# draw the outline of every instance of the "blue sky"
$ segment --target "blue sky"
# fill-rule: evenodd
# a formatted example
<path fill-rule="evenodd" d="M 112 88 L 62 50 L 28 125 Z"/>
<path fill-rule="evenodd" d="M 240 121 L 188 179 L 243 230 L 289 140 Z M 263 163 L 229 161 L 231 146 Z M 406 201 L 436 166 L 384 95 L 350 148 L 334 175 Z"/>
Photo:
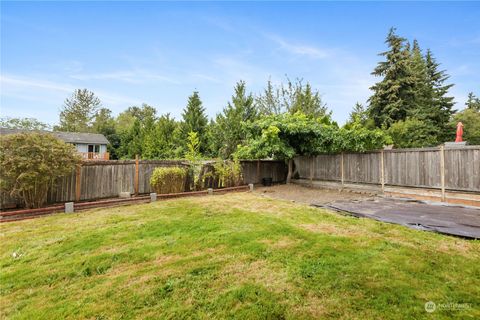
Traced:
<path fill-rule="evenodd" d="M 159 114 L 168 112 L 179 118 L 188 96 L 195 90 L 199 92 L 210 117 L 220 112 L 230 98 L 236 81 L 245 80 L 250 91 L 259 94 L 269 78 L 275 83 L 283 81 L 286 73 L 290 78 L 303 78 L 319 90 L 336 120 L 343 124 L 356 101 L 365 102 L 370 94 L 369 88 L 376 80 L 370 73 L 380 58 L 376 55 L 385 49 L 384 39 L 390 27 L 395 26 L 399 34 L 411 40 L 416 38 L 423 49 L 430 48 L 455 85 L 451 92 L 458 102 L 457 107 L 461 109 L 469 91 L 480 93 L 480 3 L 423 2 L 419 3 L 337 2 L 247 2 L 134 2 L 1 2 L 1 116 L 20 117 L 35 117 L 50 124 L 58 121 L 58 112 L 64 100 L 77 88 L 89 88 L 100 97 L 104 105 L 117 114 L 128 107 L 145 102 L 157 108 Z"/>

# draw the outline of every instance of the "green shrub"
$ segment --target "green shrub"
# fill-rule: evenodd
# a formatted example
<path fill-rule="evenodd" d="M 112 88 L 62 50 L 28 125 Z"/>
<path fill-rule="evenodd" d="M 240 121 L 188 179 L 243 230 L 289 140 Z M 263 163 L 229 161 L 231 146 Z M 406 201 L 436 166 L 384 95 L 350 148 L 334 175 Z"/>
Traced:
<path fill-rule="evenodd" d="M 9 196 L 21 198 L 27 208 L 38 208 L 45 204 L 49 187 L 52 182 L 59 177 L 69 174 L 80 161 L 80 158 L 77 153 L 74 146 L 66 143 L 49 134 L 41 133 L 21 133 L 17 134 L 11 134 L 0 137 L 0 188 L 1 192 L 8 192 Z"/>
<path fill-rule="evenodd" d="M 177 193 L 184 192 L 187 173 L 186 169 L 179 167 L 164 167 L 160 168 L 157 168 L 154 170 L 150 179 L 150 184 L 154 191 L 159 194 Z"/>
<path fill-rule="evenodd" d="M 226 160 L 225 161 L 221 160 L 216 161 L 214 165 L 214 176 L 216 180 L 217 178 L 219 188 L 224 187 L 230 187 L 239 186 L 243 182 L 242 171 L 241 165 L 237 158 L 234 161 Z"/>

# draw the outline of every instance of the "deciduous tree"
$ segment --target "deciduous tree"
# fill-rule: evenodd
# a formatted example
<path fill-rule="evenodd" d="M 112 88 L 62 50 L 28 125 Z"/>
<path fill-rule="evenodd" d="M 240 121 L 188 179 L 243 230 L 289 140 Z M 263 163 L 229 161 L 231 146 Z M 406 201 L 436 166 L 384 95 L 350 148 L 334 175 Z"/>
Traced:
<path fill-rule="evenodd" d="M 48 130 L 51 126 L 38 120 L 34 118 L 17 118 L 3 117 L 1 118 L 0 119 L 0 127 L 3 128 L 15 129 L 32 130 Z"/>
<path fill-rule="evenodd" d="M 0 176 L 0 188 L 2 192 L 7 192 L 11 196 L 21 198 L 27 208 L 36 208 L 45 205 L 49 185 L 57 178 L 65 175 L 71 173 L 76 164 L 81 160 L 76 152 L 75 147 L 60 140 L 52 135 L 44 133 L 32 133 L 24 133 L 5 135 L 0 137 Z"/>

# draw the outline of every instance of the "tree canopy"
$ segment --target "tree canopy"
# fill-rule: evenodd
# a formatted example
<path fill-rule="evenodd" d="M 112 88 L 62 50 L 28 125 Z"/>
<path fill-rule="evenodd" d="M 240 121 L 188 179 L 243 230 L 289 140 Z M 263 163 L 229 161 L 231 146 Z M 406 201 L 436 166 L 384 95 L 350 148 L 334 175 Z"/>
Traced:
<path fill-rule="evenodd" d="M 250 134 L 245 144 L 239 146 L 236 156 L 241 159 L 260 159 L 264 158 L 288 160 L 297 155 L 316 155 L 324 153 L 335 153 L 345 151 L 354 151 L 359 152 L 381 148 L 386 144 L 390 143 L 389 137 L 380 129 L 370 130 L 360 126 L 354 126 L 348 129 L 339 127 L 329 122 L 328 118 L 319 118 L 313 119 L 302 113 L 298 112 L 294 114 L 287 113 L 269 116 L 259 119 L 248 126 Z"/>
<path fill-rule="evenodd" d="M 221 113 L 216 116 L 216 126 L 214 132 L 215 147 L 222 158 L 227 158 L 233 154 L 236 150 L 237 146 L 245 140 L 247 136 L 247 132 L 244 124 L 254 121 L 259 116 L 254 102 L 254 98 L 251 93 L 247 93 L 246 84 L 244 81 L 239 81 L 234 88 L 234 94 L 231 99 Z"/>
<path fill-rule="evenodd" d="M 94 120 L 98 109 L 101 105 L 100 99 L 92 92 L 86 89 L 76 89 L 71 97 L 66 99 L 59 116 L 59 124 L 55 129 L 59 131 L 84 132 L 90 132 Z"/>
<path fill-rule="evenodd" d="M 4 117 L 0 118 L 0 127 L 3 128 L 15 129 L 32 130 L 46 130 L 50 128 L 51 127 L 47 124 L 42 122 L 34 118 L 17 118 Z"/>

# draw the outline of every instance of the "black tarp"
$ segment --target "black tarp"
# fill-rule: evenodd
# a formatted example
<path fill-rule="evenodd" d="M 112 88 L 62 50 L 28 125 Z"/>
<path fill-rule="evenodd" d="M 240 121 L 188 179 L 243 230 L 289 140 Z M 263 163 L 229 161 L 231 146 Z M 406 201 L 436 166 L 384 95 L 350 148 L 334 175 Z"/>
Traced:
<path fill-rule="evenodd" d="M 411 228 L 431 231 L 468 238 L 473 238 L 480 239 L 480 208 L 435 204 L 418 201 L 411 201 L 389 198 L 376 198 L 374 199 L 351 201 L 338 201 L 328 204 L 318 204 L 312 203 L 313 206 L 324 207 L 348 213 L 358 217 L 367 217 L 381 221 L 403 225 Z"/>

